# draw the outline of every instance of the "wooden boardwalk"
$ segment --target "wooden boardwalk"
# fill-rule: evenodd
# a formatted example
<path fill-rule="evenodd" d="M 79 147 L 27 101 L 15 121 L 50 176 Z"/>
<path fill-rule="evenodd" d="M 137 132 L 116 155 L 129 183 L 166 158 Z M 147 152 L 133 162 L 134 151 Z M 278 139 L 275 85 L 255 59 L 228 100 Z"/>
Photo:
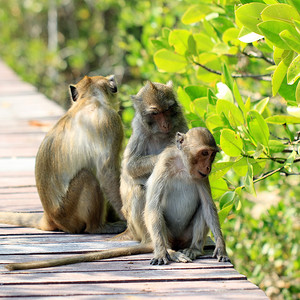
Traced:
<path fill-rule="evenodd" d="M 219 263 L 209 255 L 192 263 L 172 263 L 166 266 L 151 266 L 149 262 L 152 255 L 139 255 L 53 268 L 9 272 L 4 267 L 5 263 L 45 259 L 116 247 L 127 244 L 131 245 L 135 242 L 111 242 L 108 235 L 98 235 L 86 234 L 78 235 L 59 232 L 44 232 L 39 230 L 0 224 L 0 298 L 38 298 L 51 297 L 55 298 L 100 299 L 139 299 L 151 297 L 157 299 L 183 298 L 206 299 L 268 299 L 264 293 L 256 286 L 248 281 L 245 276 L 238 273 L 230 263 Z M 4 63 L 0 61 L 0 211 L 42 211 L 35 185 L 34 172 L 34 163 L 37 149 L 45 134 L 57 119 L 63 114 L 63 110 L 57 105 L 38 92 L 34 87 L 20 80 Z"/>

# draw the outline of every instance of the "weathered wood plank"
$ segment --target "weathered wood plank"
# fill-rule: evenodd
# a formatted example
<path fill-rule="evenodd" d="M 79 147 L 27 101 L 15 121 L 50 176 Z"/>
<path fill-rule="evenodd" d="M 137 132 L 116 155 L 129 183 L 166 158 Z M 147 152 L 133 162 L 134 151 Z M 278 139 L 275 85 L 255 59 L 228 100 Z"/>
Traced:
<path fill-rule="evenodd" d="M 198 299 L 267 299 L 263 292 L 258 289 L 255 285 L 245 280 L 225 281 L 220 280 L 216 281 L 203 281 L 179 282 L 154 282 L 140 283 L 136 282 L 104 283 L 65 284 L 53 285 L 55 284 L 21 285 L 2 285 L 0 291 L 0 297 L 15 297 L 19 298 L 32 296 L 36 297 L 49 296 L 56 297 L 60 296 L 87 299 L 89 296 L 94 299 L 99 297 L 107 299 L 111 298 L 116 299 L 142 299 L 151 297 L 158 299 L 174 299 L 175 297 L 181 299 L 188 297 Z"/>

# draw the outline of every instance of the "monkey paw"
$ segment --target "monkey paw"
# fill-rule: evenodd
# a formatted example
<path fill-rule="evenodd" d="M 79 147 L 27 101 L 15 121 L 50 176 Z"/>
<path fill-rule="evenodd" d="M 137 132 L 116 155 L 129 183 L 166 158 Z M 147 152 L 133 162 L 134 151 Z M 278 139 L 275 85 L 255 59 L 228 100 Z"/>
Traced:
<path fill-rule="evenodd" d="M 198 257 L 202 255 L 203 255 L 203 251 L 200 250 L 195 248 L 187 248 L 179 251 L 184 254 L 187 257 L 191 259 L 189 260 L 194 260 Z"/>
<path fill-rule="evenodd" d="M 174 261 L 175 262 L 185 262 L 183 263 L 191 262 L 192 260 L 189 256 L 184 253 L 178 251 L 170 250 L 169 251 L 170 260 Z"/>
<path fill-rule="evenodd" d="M 165 255 L 160 256 L 162 257 L 154 257 L 150 262 L 151 265 L 164 265 L 168 264 L 169 261 L 172 260 L 168 252 L 166 252 Z"/>
<path fill-rule="evenodd" d="M 226 251 L 225 250 L 225 249 L 217 247 L 216 247 L 214 251 L 213 256 L 215 258 L 217 258 L 218 262 L 230 262 L 229 256 L 228 258 Z"/>

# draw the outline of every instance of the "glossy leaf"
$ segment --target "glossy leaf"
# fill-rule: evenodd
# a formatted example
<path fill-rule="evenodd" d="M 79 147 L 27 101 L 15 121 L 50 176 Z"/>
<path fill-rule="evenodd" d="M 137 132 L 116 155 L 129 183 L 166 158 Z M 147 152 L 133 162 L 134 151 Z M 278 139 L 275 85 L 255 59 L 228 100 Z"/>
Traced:
<path fill-rule="evenodd" d="M 283 30 L 279 35 L 282 40 L 289 46 L 289 48 L 299 53 L 300 53 L 300 39 L 299 41 L 300 35 L 295 35 L 295 31 L 294 34 L 291 34 L 289 30 Z"/>
<path fill-rule="evenodd" d="M 238 161 L 234 163 L 233 168 L 234 170 L 238 176 L 242 177 L 246 175 L 248 170 L 248 165 L 247 158 L 244 157 L 238 160 Z"/>
<path fill-rule="evenodd" d="M 212 41 L 211 37 L 204 33 L 200 32 L 201 33 L 197 33 L 193 34 L 194 39 L 196 43 L 198 51 L 202 52 L 207 51 L 211 51 L 214 45 L 213 41 Z"/>
<path fill-rule="evenodd" d="M 176 29 L 172 31 L 171 32 L 169 36 L 169 42 L 170 46 L 173 46 L 175 50 L 175 52 L 181 55 L 185 55 L 185 54 L 189 47 L 189 38 L 191 35 L 191 33 L 189 31 L 180 29 Z"/>
<path fill-rule="evenodd" d="M 288 106 L 287 109 L 288 114 L 290 114 L 290 115 L 295 117 L 300 118 L 300 107 L 294 106 Z"/>
<path fill-rule="evenodd" d="M 243 142 L 239 135 L 233 131 L 229 129 L 223 129 L 221 133 L 220 145 L 223 151 L 228 155 L 232 157 L 240 156 L 242 153 L 243 146 Z"/>
<path fill-rule="evenodd" d="M 252 31 L 248 28 L 244 26 L 243 26 L 240 31 L 238 37 L 238 39 L 242 42 L 247 43 L 251 43 L 259 40 L 263 38 L 264 36 L 260 34 L 258 34 Z"/>
<path fill-rule="evenodd" d="M 207 87 L 198 85 L 190 85 L 185 88 L 185 91 L 189 96 L 192 101 L 196 99 L 201 97 L 205 97 L 207 94 Z"/>
<path fill-rule="evenodd" d="M 217 106 L 216 108 L 218 115 L 219 113 L 220 118 L 223 113 L 229 121 L 232 117 L 232 122 L 230 122 L 230 123 L 232 127 L 236 127 L 241 125 L 244 124 L 244 119 L 242 114 L 238 107 L 236 106 L 232 103 L 226 100 L 220 99 L 217 102 Z"/>
<path fill-rule="evenodd" d="M 212 169 L 210 176 L 211 181 L 212 180 L 215 180 L 222 177 L 223 176 L 230 170 L 235 163 L 233 162 L 218 162 L 213 164 Z"/>
<path fill-rule="evenodd" d="M 216 95 L 218 99 L 222 99 L 227 100 L 232 103 L 234 102 L 233 100 L 233 96 L 231 91 L 227 85 L 221 82 L 218 82 L 216 86 L 217 86 L 217 91 Z"/>
<path fill-rule="evenodd" d="M 264 36 L 268 39 L 276 46 L 283 49 L 287 49 L 290 50 L 290 48 L 285 42 L 279 35 L 282 31 L 287 30 L 292 34 L 297 34 L 296 31 L 293 26 L 286 22 L 282 21 L 277 21 L 269 20 L 258 24 L 258 27 Z"/>
<path fill-rule="evenodd" d="M 261 15 L 260 15 L 263 10 L 267 5 L 262 3 L 250 3 L 242 6 L 237 9 L 235 13 L 238 20 L 241 23 L 252 31 L 258 34 L 261 34 L 260 30 L 258 29 L 257 24 L 261 23 L 262 21 Z"/>
<path fill-rule="evenodd" d="M 279 64 L 274 72 L 272 79 L 272 92 L 273 96 L 275 96 L 279 90 L 282 83 L 285 78 L 288 68 L 293 59 L 293 55 L 294 55 L 293 51 L 290 51 L 289 55 L 286 56 Z"/>
<path fill-rule="evenodd" d="M 214 114 L 215 115 L 212 115 L 206 118 L 206 127 L 211 131 L 212 131 L 216 128 L 225 126 L 224 125 L 224 123 L 222 119 L 218 115 Z"/>
<path fill-rule="evenodd" d="M 300 21 L 300 19 L 299 15 L 297 11 L 293 6 L 286 4 L 281 3 L 279 4 L 275 4 L 267 6 L 267 7 L 262 11 L 261 16 L 264 21 L 271 20 L 277 20 L 292 23 L 292 20 L 296 20 Z"/>
<path fill-rule="evenodd" d="M 265 120 L 267 123 L 274 124 L 300 124 L 300 118 L 294 117 L 295 116 L 280 115 L 277 115 L 269 117 Z"/>
<path fill-rule="evenodd" d="M 224 221 L 227 217 L 231 210 L 233 206 L 233 200 L 232 203 L 224 208 L 218 212 L 218 214 L 220 225 L 222 225 Z"/>
<path fill-rule="evenodd" d="M 226 182 L 224 179 L 220 178 L 211 180 L 211 178 L 209 178 L 211 188 L 212 196 L 213 199 L 219 198 L 221 196 L 226 192 L 228 191 L 228 187 Z"/>
<path fill-rule="evenodd" d="M 263 117 L 256 111 L 253 110 L 248 112 L 247 117 L 247 121 L 248 127 L 250 134 L 255 141 L 267 147 L 268 145 L 269 135 L 270 137 L 269 129 L 267 124 Z"/>
<path fill-rule="evenodd" d="M 269 102 L 269 97 L 265 98 L 258 102 L 255 107 L 256 111 L 257 111 L 261 114 L 263 113 Z"/>
<path fill-rule="evenodd" d="M 161 49 L 154 54 L 154 61 L 159 70 L 169 72 L 182 72 L 185 68 L 187 66 L 187 62 L 185 58 L 185 57 L 182 56 L 170 51 L 165 49 Z"/>
<path fill-rule="evenodd" d="M 248 171 L 245 178 L 245 187 L 246 191 L 254 195 L 255 197 L 256 195 L 256 194 L 253 181 L 253 167 L 250 162 L 248 165 Z"/>
<path fill-rule="evenodd" d="M 297 56 L 297 57 L 293 59 L 293 60 L 290 64 L 287 71 L 287 81 L 289 85 L 294 84 L 296 80 L 300 77 L 300 55 Z"/>
<path fill-rule="evenodd" d="M 198 4 L 190 6 L 184 14 L 181 20 L 184 24 L 190 24 L 195 23 L 201 21 L 210 11 L 211 13 L 211 9 L 208 5 L 204 4 Z"/>
<path fill-rule="evenodd" d="M 223 196 L 219 199 L 219 203 L 220 209 L 222 209 L 227 206 L 231 204 L 234 199 L 236 195 L 235 192 L 231 191 L 227 191 L 227 192 L 223 194 Z"/>

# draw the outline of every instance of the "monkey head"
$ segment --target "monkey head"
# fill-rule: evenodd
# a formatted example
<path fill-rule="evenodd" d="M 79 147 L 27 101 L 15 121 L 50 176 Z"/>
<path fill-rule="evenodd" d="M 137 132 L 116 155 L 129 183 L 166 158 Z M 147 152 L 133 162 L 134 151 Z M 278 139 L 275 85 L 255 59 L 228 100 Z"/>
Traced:
<path fill-rule="evenodd" d="M 182 151 L 189 172 L 193 179 L 199 179 L 206 178 L 210 173 L 212 164 L 215 158 L 216 154 L 219 150 L 217 146 L 214 138 L 208 129 L 200 127 L 190 129 L 186 134 L 177 132 L 176 137 L 176 144 L 178 149 Z"/>
<path fill-rule="evenodd" d="M 119 110 L 119 103 L 116 96 L 118 90 L 117 87 L 117 83 L 114 75 L 110 75 L 106 77 L 100 76 L 94 76 L 92 77 L 86 76 L 82 79 L 75 85 L 71 84 L 69 87 L 70 96 L 73 103 L 79 101 L 83 98 L 97 98 L 101 104 L 106 105 L 112 106 L 115 110 Z"/>
<path fill-rule="evenodd" d="M 175 95 L 173 91 L 173 85 L 170 80 L 167 84 L 155 83 L 148 81 L 146 85 L 140 90 L 136 96 L 132 96 L 133 101 L 136 112 L 140 114 L 143 125 L 153 134 L 158 133 L 168 134 L 172 130 L 173 124 L 173 120 L 177 120 L 174 118 L 180 109 L 176 100 Z"/>

